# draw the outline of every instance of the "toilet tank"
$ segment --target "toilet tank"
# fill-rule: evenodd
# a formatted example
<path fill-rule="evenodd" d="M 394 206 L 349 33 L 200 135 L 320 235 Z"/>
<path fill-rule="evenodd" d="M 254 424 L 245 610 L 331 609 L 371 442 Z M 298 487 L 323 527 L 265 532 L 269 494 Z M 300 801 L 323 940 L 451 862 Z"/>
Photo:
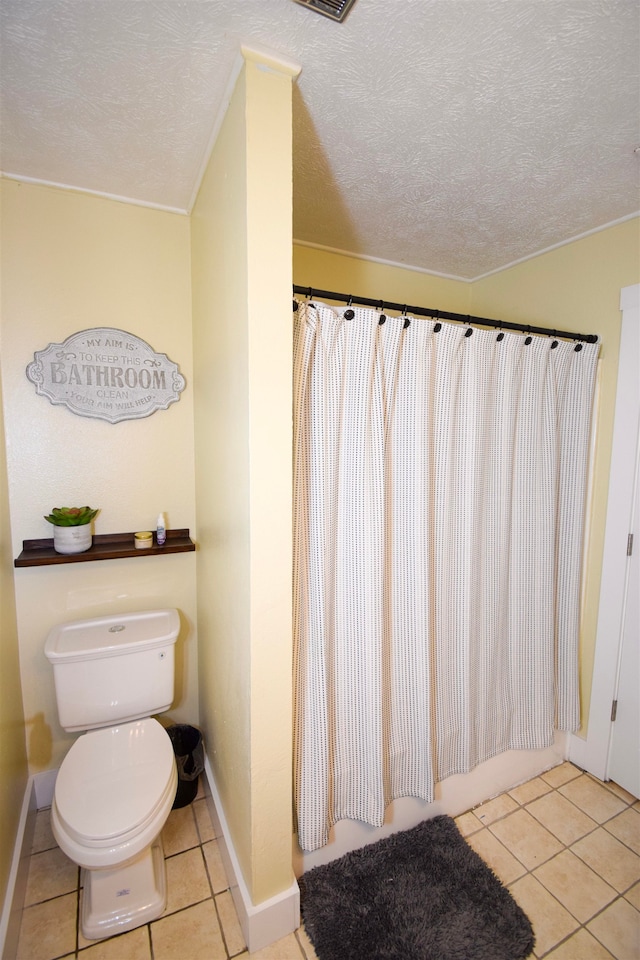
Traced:
<path fill-rule="evenodd" d="M 170 707 L 174 696 L 174 649 L 180 626 L 179 615 L 176 609 L 155 610 L 66 622 L 52 628 L 45 641 L 45 653 L 52 665 L 60 725 L 67 731 L 88 730 L 146 717 L 165 711 Z"/>

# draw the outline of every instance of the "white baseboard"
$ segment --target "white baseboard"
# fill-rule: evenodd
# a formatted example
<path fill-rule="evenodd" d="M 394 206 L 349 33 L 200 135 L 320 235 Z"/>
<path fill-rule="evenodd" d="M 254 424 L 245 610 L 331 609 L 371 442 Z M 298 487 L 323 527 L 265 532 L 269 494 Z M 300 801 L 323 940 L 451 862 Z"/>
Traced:
<path fill-rule="evenodd" d="M 205 774 L 209 787 L 207 798 L 214 823 L 223 861 L 240 924 L 248 950 L 253 953 L 284 937 L 300 926 L 300 897 L 298 885 L 295 879 L 288 889 L 257 905 L 252 903 L 235 851 L 208 757 L 205 756 Z"/>
<path fill-rule="evenodd" d="M 26 893 L 29 865 L 34 833 L 37 804 L 34 777 L 28 779 L 23 799 L 5 897 L 0 922 L 0 955 L 3 960 L 16 960 L 22 912 Z"/>
<path fill-rule="evenodd" d="M 51 806 L 53 800 L 55 784 L 58 772 L 58 769 L 52 769 L 34 775 L 33 779 L 35 794 L 36 805 L 38 810 L 47 808 Z"/>

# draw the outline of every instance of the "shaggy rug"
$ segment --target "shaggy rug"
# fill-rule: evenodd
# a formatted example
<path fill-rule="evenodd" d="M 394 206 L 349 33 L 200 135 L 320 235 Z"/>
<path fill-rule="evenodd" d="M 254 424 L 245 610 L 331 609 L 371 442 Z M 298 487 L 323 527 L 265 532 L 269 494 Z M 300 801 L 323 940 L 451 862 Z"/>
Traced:
<path fill-rule="evenodd" d="M 453 819 L 440 815 L 409 830 L 402 831 L 307 872 L 300 879 L 302 917 L 319 960 L 507 960 L 524 960 L 535 947 L 531 922 L 496 876 L 461 836 Z"/>

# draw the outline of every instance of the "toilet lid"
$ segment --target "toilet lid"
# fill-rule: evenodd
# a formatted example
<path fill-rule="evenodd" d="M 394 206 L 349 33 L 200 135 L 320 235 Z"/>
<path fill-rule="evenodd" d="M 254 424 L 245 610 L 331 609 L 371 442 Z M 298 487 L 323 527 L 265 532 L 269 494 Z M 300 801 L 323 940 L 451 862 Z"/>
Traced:
<path fill-rule="evenodd" d="M 175 761 L 171 740 L 165 730 L 156 720 L 149 718 L 107 728 L 91 731 L 80 736 L 73 745 L 62 763 L 55 785 L 55 801 L 60 816 L 75 834 L 94 840 L 106 840 L 119 837 L 145 822 L 158 804 L 167 788 Z"/>

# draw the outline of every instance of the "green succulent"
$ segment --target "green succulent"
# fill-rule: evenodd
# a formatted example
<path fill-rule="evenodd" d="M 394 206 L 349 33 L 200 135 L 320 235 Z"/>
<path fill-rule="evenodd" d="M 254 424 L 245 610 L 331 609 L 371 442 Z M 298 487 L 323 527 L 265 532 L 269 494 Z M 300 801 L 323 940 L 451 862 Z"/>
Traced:
<path fill-rule="evenodd" d="M 82 507 L 70 507 L 54 508 L 49 515 L 43 518 L 55 526 L 75 526 L 88 524 L 92 521 L 99 511 L 98 509 L 93 509 L 88 506 Z"/>

